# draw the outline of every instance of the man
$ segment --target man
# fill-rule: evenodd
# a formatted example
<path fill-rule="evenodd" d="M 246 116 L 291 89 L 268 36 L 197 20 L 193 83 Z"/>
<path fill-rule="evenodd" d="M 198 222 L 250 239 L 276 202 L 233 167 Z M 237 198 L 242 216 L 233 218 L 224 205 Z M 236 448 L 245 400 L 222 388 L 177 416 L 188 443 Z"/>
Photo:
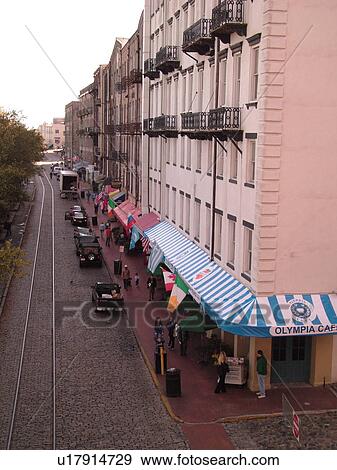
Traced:
<path fill-rule="evenodd" d="M 128 290 L 128 286 L 130 285 L 130 281 L 131 277 L 130 272 L 127 265 L 125 265 L 124 268 L 122 275 L 123 281 L 124 286 L 125 290 Z"/>
<path fill-rule="evenodd" d="M 110 226 L 105 229 L 106 242 L 106 246 L 109 247 L 110 247 L 111 240 L 112 236 L 112 231 L 110 227 Z"/>
<path fill-rule="evenodd" d="M 168 348 L 171 350 L 173 350 L 175 345 L 175 335 L 174 337 L 175 330 L 175 326 L 176 324 L 173 318 L 171 317 L 168 322 L 167 324 L 167 328 L 169 337 Z"/>
<path fill-rule="evenodd" d="M 149 301 L 150 301 L 154 300 L 154 296 L 157 284 L 157 282 L 154 276 L 150 276 L 148 280 L 147 285 L 149 289 Z"/>
<path fill-rule="evenodd" d="M 256 365 L 258 381 L 259 389 L 259 393 L 258 391 L 257 396 L 260 400 L 261 399 L 266 397 L 265 390 L 265 379 L 267 375 L 267 361 L 262 350 L 258 350 L 257 353 L 257 367 Z"/>

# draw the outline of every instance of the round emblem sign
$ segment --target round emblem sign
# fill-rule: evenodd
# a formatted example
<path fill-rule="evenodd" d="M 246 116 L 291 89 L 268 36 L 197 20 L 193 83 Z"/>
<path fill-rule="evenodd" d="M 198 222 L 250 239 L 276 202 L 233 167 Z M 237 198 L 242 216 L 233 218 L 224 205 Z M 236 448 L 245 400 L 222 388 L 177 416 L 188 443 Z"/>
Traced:
<path fill-rule="evenodd" d="M 310 319 L 313 313 L 313 305 L 307 301 L 302 299 L 292 299 L 292 300 L 288 302 L 290 310 L 294 319 L 300 321 L 304 321 L 304 322 Z"/>

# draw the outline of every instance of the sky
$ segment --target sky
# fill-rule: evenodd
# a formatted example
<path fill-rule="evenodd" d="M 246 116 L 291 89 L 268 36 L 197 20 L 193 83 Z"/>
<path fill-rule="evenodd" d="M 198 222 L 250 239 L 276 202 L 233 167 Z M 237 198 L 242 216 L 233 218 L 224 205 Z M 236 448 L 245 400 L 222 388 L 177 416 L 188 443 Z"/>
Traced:
<path fill-rule="evenodd" d="M 108 63 L 116 37 L 129 37 L 136 31 L 145 0 L 57 0 L 52 2 L 44 0 L 13 0 L 2 3 L 0 13 L 0 107 L 10 110 L 21 111 L 26 118 L 25 122 L 28 127 L 36 127 L 43 122 L 52 122 L 53 117 L 63 117 L 65 104 L 76 99 L 80 90 L 92 82 L 94 72 L 99 65 Z M 48 59 L 45 52 L 63 76 L 65 81 L 60 76 Z"/>

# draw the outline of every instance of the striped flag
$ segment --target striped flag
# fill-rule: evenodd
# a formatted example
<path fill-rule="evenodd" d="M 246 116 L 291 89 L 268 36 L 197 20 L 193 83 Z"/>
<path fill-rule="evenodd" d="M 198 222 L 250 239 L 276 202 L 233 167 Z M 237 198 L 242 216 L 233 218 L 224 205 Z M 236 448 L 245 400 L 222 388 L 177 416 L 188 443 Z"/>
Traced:
<path fill-rule="evenodd" d="M 143 251 L 145 254 L 149 254 L 150 250 L 150 242 L 149 238 L 142 236 L 141 239 L 143 250 Z"/>
<path fill-rule="evenodd" d="M 163 268 L 161 268 L 162 270 L 164 280 L 165 288 L 166 292 L 171 292 L 175 284 L 176 276 L 175 274 Z"/>
<path fill-rule="evenodd" d="M 175 284 L 174 285 L 169 301 L 167 309 L 172 313 L 176 310 L 180 303 L 182 302 L 189 291 L 189 289 L 182 280 L 179 276 L 176 276 Z"/>
<path fill-rule="evenodd" d="M 154 273 L 159 265 L 164 259 L 163 253 L 159 246 L 155 243 L 155 244 L 152 249 L 149 259 L 148 264 L 148 269 L 153 273 Z"/>
<path fill-rule="evenodd" d="M 117 205 L 113 199 L 109 198 L 108 205 L 108 215 L 110 218 L 113 214 L 113 210 Z"/>
<path fill-rule="evenodd" d="M 98 204 L 99 204 L 99 203 L 103 197 L 105 193 L 104 192 L 100 192 L 96 197 L 95 199 L 95 203 Z"/>

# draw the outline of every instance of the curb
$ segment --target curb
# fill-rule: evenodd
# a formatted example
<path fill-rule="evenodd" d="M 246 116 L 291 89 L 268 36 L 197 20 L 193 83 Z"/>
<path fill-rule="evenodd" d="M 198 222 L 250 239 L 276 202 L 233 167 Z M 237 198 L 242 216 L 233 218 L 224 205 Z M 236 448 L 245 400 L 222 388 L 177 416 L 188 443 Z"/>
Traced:
<path fill-rule="evenodd" d="M 13 277 L 14 271 L 15 270 L 12 270 L 6 283 L 3 295 L 0 304 L 0 318 L 1 318 L 6 300 L 11 282 Z M 28 209 L 28 212 L 26 216 L 25 227 L 26 230 L 26 227 L 28 222 L 35 197 L 36 191 L 36 186 L 34 182 L 34 188 L 29 202 L 30 202 Z M 19 243 L 17 246 L 21 248 L 23 241 L 25 233 L 25 230 L 24 231 L 21 236 Z"/>

